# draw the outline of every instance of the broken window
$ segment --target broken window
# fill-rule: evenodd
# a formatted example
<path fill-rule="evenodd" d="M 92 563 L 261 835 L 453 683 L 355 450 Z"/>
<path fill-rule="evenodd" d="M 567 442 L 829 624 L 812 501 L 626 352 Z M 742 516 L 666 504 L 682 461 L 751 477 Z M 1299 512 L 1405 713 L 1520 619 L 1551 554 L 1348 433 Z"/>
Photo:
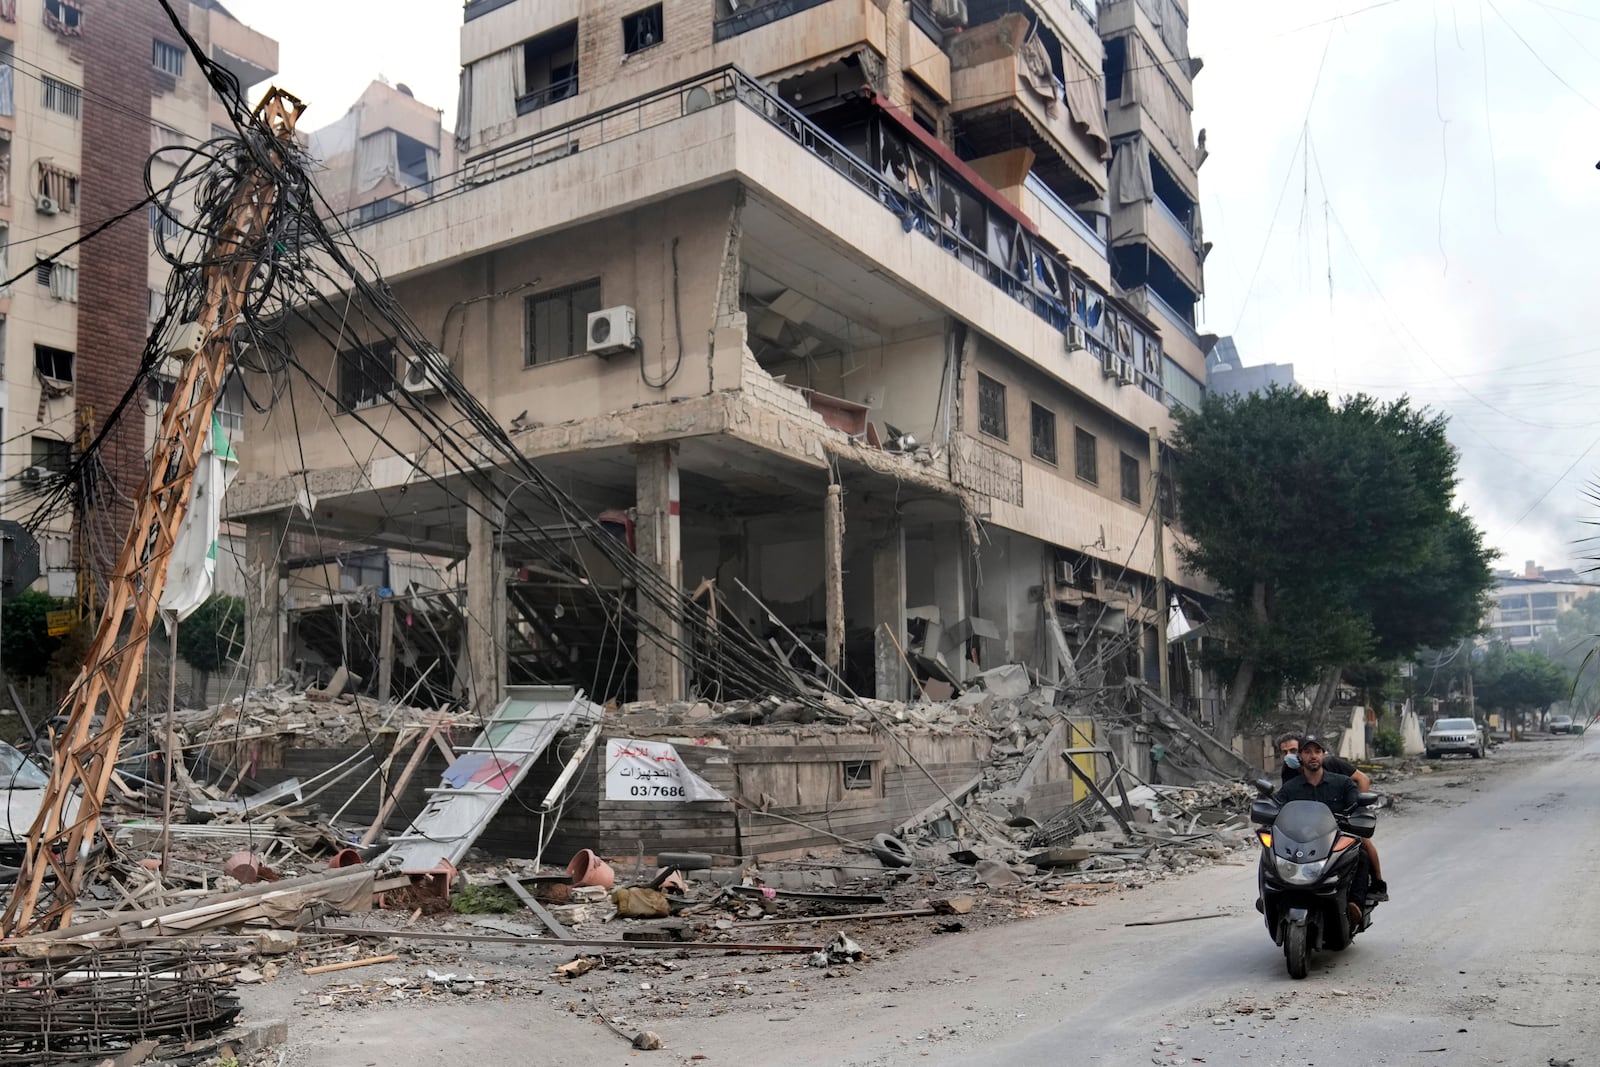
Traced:
<path fill-rule="evenodd" d="M 337 353 L 338 404 L 342 411 L 351 411 L 389 401 L 396 387 L 396 347 L 393 341 L 385 340 L 362 345 Z"/>
<path fill-rule="evenodd" d="M 658 44 L 663 40 L 664 28 L 662 4 L 657 3 L 622 18 L 622 26 L 624 53 L 630 55 Z"/>
<path fill-rule="evenodd" d="M 42 468 L 54 474 L 63 474 L 71 467 L 72 457 L 72 447 L 69 442 L 57 438 L 34 436 L 31 440 L 31 466 Z"/>
<path fill-rule="evenodd" d="M 1035 403 L 1031 405 L 1031 448 L 1033 456 L 1053 465 L 1057 463 L 1056 434 L 1056 420 L 1054 412 Z"/>
<path fill-rule="evenodd" d="M 81 113 L 81 89 L 45 75 L 41 77 L 43 107 L 77 119 Z"/>
<path fill-rule="evenodd" d="M 847 761 L 842 764 L 844 790 L 870 790 L 874 788 L 874 766 L 872 761 Z"/>
<path fill-rule="evenodd" d="M 47 379 L 62 382 L 73 382 L 74 353 L 53 347 L 35 344 L 35 367 L 39 375 Z"/>
<path fill-rule="evenodd" d="M 39 212 L 48 215 L 64 212 L 70 213 L 76 210 L 79 187 L 79 177 L 74 173 L 44 160 L 37 163 L 36 207 Z"/>
<path fill-rule="evenodd" d="M 421 141 L 396 131 L 394 135 L 397 178 L 402 184 L 417 186 L 425 185 L 432 180 L 437 170 L 436 160 L 437 152 Z"/>
<path fill-rule="evenodd" d="M 939 133 L 937 118 L 929 111 L 920 105 L 913 102 L 912 107 L 912 116 L 917 125 L 933 136 L 937 137 Z"/>
<path fill-rule="evenodd" d="M 1139 463 L 1136 458 L 1126 453 L 1122 453 L 1120 457 L 1120 467 L 1121 495 L 1124 500 L 1139 505 L 1141 494 Z"/>
<path fill-rule="evenodd" d="M 1081 428 L 1075 428 L 1074 444 L 1075 454 L 1075 473 L 1077 477 L 1093 484 L 1098 484 L 1097 440 L 1094 435 Z"/>
<path fill-rule="evenodd" d="M 978 400 L 979 428 L 982 433 L 1004 440 L 1008 439 L 1006 413 L 1006 389 L 1003 384 L 982 374 L 978 374 Z"/>
<path fill-rule="evenodd" d="M 523 42 L 522 87 L 516 103 L 518 114 L 525 114 L 578 94 L 577 22 L 574 21 Z"/>
<path fill-rule="evenodd" d="M 180 78 L 184 75 L 186 52 L 181 48 L 155 38 L 152 42 L 152 64 L 157 70 L 176 78 Z"/>
<path fill-rule="evenodd" d="M 45 0 L 44 9 L 44 23 L 48 28 L 62 35 L 79 35 L 82 31 L 82 12 L 79 6 L 66 0 Z"/>
<path fill-rule="evenodd" d="M 532 366 L 569 358 L 587 351 L 587 320 L 589 314 L 601 309 L 600 280 L 594 279 L 526 298 L 525 319 L 526 341 L 525 365 Z"/>

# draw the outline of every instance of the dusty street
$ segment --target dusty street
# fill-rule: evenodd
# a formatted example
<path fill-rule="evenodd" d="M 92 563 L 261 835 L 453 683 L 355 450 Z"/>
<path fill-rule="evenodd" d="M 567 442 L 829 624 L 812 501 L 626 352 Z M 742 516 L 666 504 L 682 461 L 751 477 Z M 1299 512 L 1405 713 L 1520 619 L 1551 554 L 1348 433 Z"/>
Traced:
<path fill-rule="evenodd" d="M 1388 786 L 1398 805 L 1380 820 L 1379 842 L 1395 900 L 1380 909 L 1376 926 L 1343 955 L 1319 955 L 1308 980 L 1292 982 L 1252 907 L 1254 870 L 1243 853 L 1224 864 L 1032 920 L 935 938 L 911 951 L 895 952 L 893 923 L 851 929 L 871 961 L 823 973 L 792 960 L 704 956 L 625 970 L 612 968 L 536 995 L 425 1004 L 386 1003 L 349 1010 L 317 1006 L 315 980 L 291 974 L 251 992 L 251 1016 L 279 1013 L 290 1020 L 293 1037 L 282 1062 L 313 1067 L 363 1067 L 438 1056 L 491 1063 L 584 1062 L 939 1064 L 1534 1064 L 1593 1063 L 1590 997 L 1600 986 L 1600 926 L 1589 903 L 1597 869 L 1592 824 L 1600 815 L 1600 735 L 1504 746 L 1487 762 L 1454 760 Z M 571 953 L 513 960 L 482 945 L 464 957 L 441 953 L 436 969 L 520 969 L 543 974 Z M 639 1053 L 594 1018 L 596 1008 L 622 1020 L 622 1030 L 653 1029 L 666 1042 L 664 1051 Z M 668 1010 L 658 993 L 677 977 L 698 978 L 700 1010 Z M 1124 923 L 1216 912 L 1227 917 L 1131 929 Z"/>

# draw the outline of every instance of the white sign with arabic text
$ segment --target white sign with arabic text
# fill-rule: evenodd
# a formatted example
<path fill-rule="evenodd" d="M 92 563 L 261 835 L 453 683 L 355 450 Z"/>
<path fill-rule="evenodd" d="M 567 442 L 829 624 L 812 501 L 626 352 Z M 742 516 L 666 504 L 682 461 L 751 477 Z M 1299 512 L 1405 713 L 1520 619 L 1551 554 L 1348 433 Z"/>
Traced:
<path fill-rule="evenodd" d="M 720 801 L 728 799 L 682 763 L 674 746 L 668 743 L 612 738 L 607 742 L 606 783 L 606 799 L 663 802 Z"/>

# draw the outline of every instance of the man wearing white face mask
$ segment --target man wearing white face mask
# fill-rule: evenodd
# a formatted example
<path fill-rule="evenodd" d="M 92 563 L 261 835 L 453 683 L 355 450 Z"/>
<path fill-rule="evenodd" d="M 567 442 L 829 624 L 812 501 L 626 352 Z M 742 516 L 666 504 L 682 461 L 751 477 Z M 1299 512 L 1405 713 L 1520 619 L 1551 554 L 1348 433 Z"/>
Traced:
<path fill-rule="evenodd" d="M 1291 732 L 1280 737 L 1277 743 L 1283 762 L 1281 777 L 1283 784 L 1301 775 L 1300 754 L 1301 737 Z M 1371 778 L 1346 760 L 1322 752 L 1321 767 L 1326 772 L 1350 777 L 1360 792 L 1370 792 Z M 1387 887 L 1382 877 L 1379 859 L 1375 845 L 1370 838 L 1363 840 L 1361 846 L 1366 855 L 1371 874 L 1369 894 L 1377 900 L 1388 900 Z M 1304 739 L 1314 744 L 1321 753 L 1324 747 L 1313 736 Z"/>

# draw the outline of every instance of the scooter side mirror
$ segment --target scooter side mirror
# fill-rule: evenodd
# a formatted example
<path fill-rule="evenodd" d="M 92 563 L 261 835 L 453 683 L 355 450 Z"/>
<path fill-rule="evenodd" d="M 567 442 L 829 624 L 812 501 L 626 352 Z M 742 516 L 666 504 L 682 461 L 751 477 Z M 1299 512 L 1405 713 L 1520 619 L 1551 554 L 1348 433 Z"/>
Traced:
<path fill-rule="evenodd" d="M 1381 799 L 1380 794 L 1369 792 L 1363 792 L 1358 794 L 1357 806 L 1362 807 L 1370 807 L 1378 804 Z"/>
<path fill-rule="evenodd" d="M 1273 785 L 1269 779 L 1265 778 L 1261 778 L 1254 781 L 1254 785 L 1257 790 L 1259 795 L 1263 797 L 1271 797 L 1274 793 Z"/>
<path fill-rule="evenodd" d="M 1270 827 L 1275 821 L 1280 809 L 1277 803 L 1269 799 L 1263 799 L 1252 802 L 1249 815 L 1251 823 Z"/>

